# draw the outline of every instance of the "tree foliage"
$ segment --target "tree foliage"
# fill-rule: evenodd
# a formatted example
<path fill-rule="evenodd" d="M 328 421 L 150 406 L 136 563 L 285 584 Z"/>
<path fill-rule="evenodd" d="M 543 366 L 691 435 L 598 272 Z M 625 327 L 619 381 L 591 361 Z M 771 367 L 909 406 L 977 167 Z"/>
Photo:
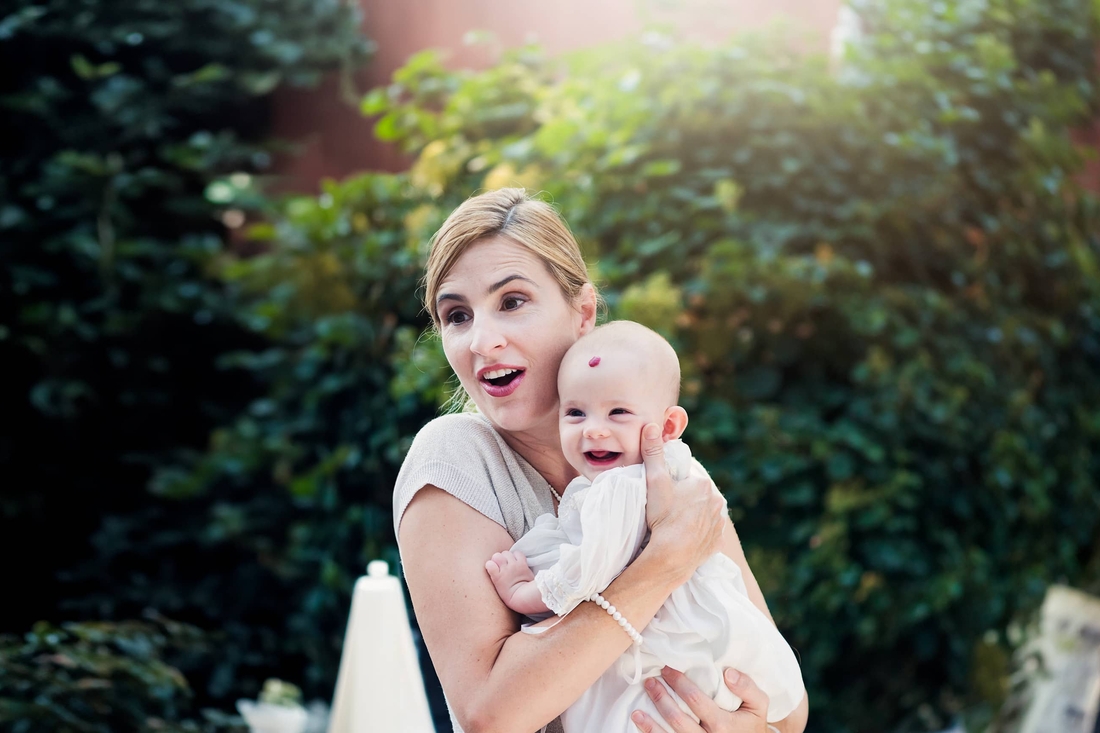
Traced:
<path fill-rule="evenodd" d="M 637 317 L 671 336 L 682 358 L 691 442 L 727 493 L 743 539 L 781 627 L 801 654 L 818 731 L 942 728 L 961 711 L 979 721 L 998 705 L 1011 624 L 1027 617 L 1051 581 L 1081 582 L 1097 548 L 1100 396 L 1094 384 L 1100 355 L 1097 203 L 1073 182 L 1081 160 L 1069 131 L 1096 113 L 1096 7 L 1086 2 L 881 2 L 856 3 L 868 33 L 835 67 L 773 38 L 749 38 L 707 49 L 656 34 L 550 61 L 533 47 L 511 52 L 485 72 L 448 71 L 434 53 L 420 53 L 363 104 L 380 117 L 375 132 L 417 156 L 408 176 L 372 175 L 329 186 L 317 201 L 293 200 L 266 256 L 233 264 L 232 276 L 264 284 L 274 271 L 315 272 L 317 258 L 332 255 L 330 280 L 299 280 L 276 297 L 260 285 L 248 308 L 291 320 L 296 361 L 278 367 L 303 382 L 264 404 L 269 417 L 247 416 L 186 480 L 213 493 L 277 481 L 318 526 L 344 510 L 348 550 L 393 542 L 387 524 L 364 522 L 384 501 L 411 430 L 443 401 L 447 371 L 417 305 L 412 280 L 427 235 L 454 206 L 476 190 L 516 184 L 547 193 L 578 234 L 616 317 Z M 320 330 L 299 341 L 338 296 L 344 298 L 343 322 L 376 324 L 337 345 Z M 253 446 L 244 470 L 210 469 L 238 457 L 244 432 Z M 366 392 L 386 405 L 383 431 L 363 409 Z M 322 414 L 332 437 L 315 443 L 319 434 L 301 414 Z M 401 192 L 382 206 L 357 192 L 376 188 Z M 338 587 L 349 588 L 358 565 L 340 562 Z M 292 545 L 280 557 L 306 562 L 307 546 Z M 308 547 L 327 558 L 335 534 Z M 375 436 L 386 435 L 385 449 L 366 452 Z M 383 292 L 389 321 L 372 303 Z M 335 387 L 323 397 L 307 380 Z M 372 335 L 390 339 L 379 353 Z"/>
<path fill-rule="evenodd" d="M 226 284 L 213 277 L 216 262 L 227 253 L 222 203 L 236 184 L 270 168 L 274 148 L 267 139 L 268 94 L 278 86 L 312 84 L 327 70 L 361 63 L 370 50 L 353 9 L 338 0 L 186 0 L 163 4 L 144 0 L 22 0 L 6 4 L 0 16 L 0 108 L 0 361 L 5 369 L 0 398 L 0 550 L 11 562 L 9 582 L 19 598 L 0 609 L 0 630 L 23 632 L 38 618 L 55 623 L 72 618 L 135 618 L 146 605 L 165 605 L 154 591 L 111 601 L 111 537 L 146 513 L 163 517 L 174 512 L 146 491 L 154 468 L 174 460 L 180 451 L 202 449 L 212 428 L 231 419 L 257 394 L 246 371 L 218 368 L 217 359 L 228 351 L 262 344 L 235 323 Z M 149 556 L 128 569 L 136 576 L 155 571 L 172 573 L 171 559 Z M 154 540 L 170 544 L 174 528 Z"/>
<path fill-rule="evenodd" d="M 58 628 L 41 621 L 21 639 L 14 636 L 0 636 L 0 726 L 13 733 L 136 733 L 140 731 L 160 731 L 164 733 L 213 733 L 246 730 L 239 720 L 210 709 L 196 715 L 191 706 L 191 691 L 182 673 L 168 662 L 170 655 L 195 654 L 208 642 L 199 629 L 154 617 L 145 620 L 116 623 L 67 623 Z"/>
<path fill-rule="evenodd" d="M 216 696 L 257 683 L 271 670 L 326 698 L 332 689 L 352 584 L 367 559 L 394 556 L 389 496 L 404 449 L 448 396 L 449 373 L 416 295 L 428 237 L 452 208 L 477 190 L 521 184 L 554 200 L 579 238 L 615 317 L 640 319 L 671 337 L 682 359 L 689 442 L 725 490 L 749 556 L 779 624 L 801 656 L 812 703 L 811 731 L 863 731 L 939 729 L 961 712 L 978 721 L 998 705 L 1012 625 L 1028 617 L 1050 581 L 1085 582 L 1098 568 L 1100 417 L 1099 207 L 1074 181 L 1082 160 L 1069 131 L 1097 113 L 1097 6 L 1085 0 L 860 0 L 866 36 L 836 65 L 797 50 L 783 38 L 755 37 L 707 49 L 657 33 L 552 60 L 533 47 L 513 51 L 484 72 L 451 71 L 430 51 L 416 56 L 363 106 L 380 117 L 375 133 L 417 156 L 408 174 L 366 174 L 284 202 L 246 233 L 255 244 L 201 261 L 220 283 L 243 349 L 218 361 L 259 395 L 212 433 L 209 448 L 156 461 L 149 509 L 105 523 L 96 539 L 99 584 L 85 598 L 108 613 L 143 603 L 225 633 L 218 655 L 198 673 Z M 254 200 L 251 182 L 241 179 L 218 193 L 218 204 L 234 209 Z"/>

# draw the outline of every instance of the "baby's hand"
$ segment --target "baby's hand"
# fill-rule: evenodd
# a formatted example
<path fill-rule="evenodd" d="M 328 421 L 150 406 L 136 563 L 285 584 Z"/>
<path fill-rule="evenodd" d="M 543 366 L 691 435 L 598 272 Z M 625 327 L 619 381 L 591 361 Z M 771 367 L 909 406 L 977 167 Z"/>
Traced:
<path fill-rule="evenodd" d="M 523 554 L 515 551 L 506 551 L 494 554 L 485 567 L 498 594 L 507 606 L 514 611 L 527 615 L 548 611 L 534 582 L 534 576 Z"/>

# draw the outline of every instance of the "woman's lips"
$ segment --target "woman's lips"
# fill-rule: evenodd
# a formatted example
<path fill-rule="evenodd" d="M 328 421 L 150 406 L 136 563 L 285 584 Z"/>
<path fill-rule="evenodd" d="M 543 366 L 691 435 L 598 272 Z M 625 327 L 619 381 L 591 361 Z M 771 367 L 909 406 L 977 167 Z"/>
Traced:
<path fill-rule="evenodd" d="M 487 394 L 494 397 L 504 397 L 514 393 L 526 375 L 525 369 L 517 372 L 506 383 L 497 385 L 482 378 L 478 380 L 481 385 Z"/>

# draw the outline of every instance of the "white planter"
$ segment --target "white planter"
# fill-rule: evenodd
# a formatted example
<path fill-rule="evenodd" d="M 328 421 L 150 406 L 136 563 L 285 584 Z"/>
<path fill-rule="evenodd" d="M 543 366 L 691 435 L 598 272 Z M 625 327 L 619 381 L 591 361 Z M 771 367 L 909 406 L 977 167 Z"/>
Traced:
<path fill-rule="evenodd" d="M 246 722 L 252 733 L 303 733 L 307 725 L 308 719 L 308 712 L 302 706 L 292 707 L 282 706 L 242 699 L 237 701 L 237 709 Z"/>
<path fill-rule="evenodd" d="M 369 563 L 367 574 L 356 582 L 327 733 L 435 733 L 399 578 L 389 575 L 385 561 L 376 560 Z"/>

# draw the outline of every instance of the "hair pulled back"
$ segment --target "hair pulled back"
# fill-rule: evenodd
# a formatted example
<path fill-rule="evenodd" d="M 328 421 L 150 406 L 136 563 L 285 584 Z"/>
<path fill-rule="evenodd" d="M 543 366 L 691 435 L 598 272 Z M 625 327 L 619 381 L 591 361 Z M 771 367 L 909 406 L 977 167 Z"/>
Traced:
<path fill-rule="evenodd" d="M 503 236 L 526 248 L 539 257 L 558 283 L 568 303 L 575 303 L 584 285 L 590 282 L 587 269 L 576 240 L 560 215 L 546 202 L 532 198 L 523 188 L 503 188 L 471 197 L 453 211 L 433 237 L 425 271 L 425 306 L 437 329 L 440 325 L 435 303 L 442 283 L 458 260 L 471 245 L 493 236 Z"/>

